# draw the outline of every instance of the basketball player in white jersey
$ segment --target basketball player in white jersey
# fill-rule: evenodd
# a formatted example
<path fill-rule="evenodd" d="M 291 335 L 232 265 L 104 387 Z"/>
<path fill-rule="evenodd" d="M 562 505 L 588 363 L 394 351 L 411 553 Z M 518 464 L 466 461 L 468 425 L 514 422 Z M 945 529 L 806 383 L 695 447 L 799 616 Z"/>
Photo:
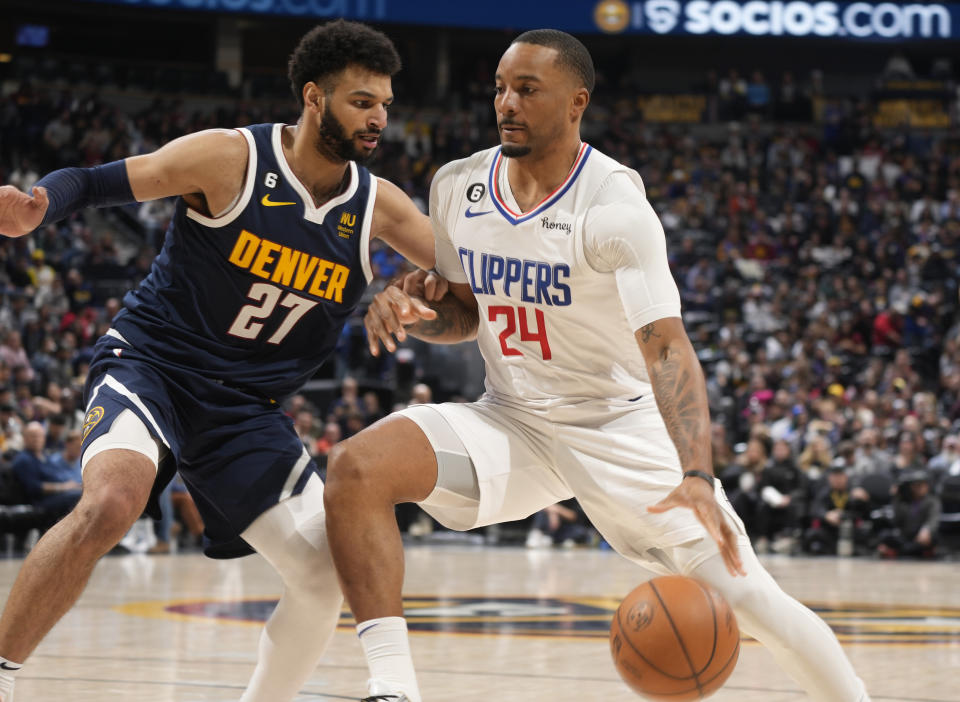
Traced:
<path fill-rule="evenodd" d="M 413 500 L 450 529 L 464 529 L 521 518 L 574 495 L 596 527 L 620 554 L 656 571 L 693 576 L 716 587 L 735 609 L 742 630 L 762 642 L 812 699 L 822 702 L 867 702 L 868 696 L 832 632 L 814 613 L 783 592 L 755 558 L 741 522 L 712 476 L 709 411 L 702 370 L 682 325 L 679 295 L 668 266 L 664 232 L 636 173 L 579 141 L 579 125 L 594 83 L 592 60 L 579 40 L 556 30 L 535 30 L 515 39 L 497 68 L 495 106 L 502 144 L 443 167 L 433 181 L 430 203 L 440 275 L 449 281 L 449 293 L 435 304 L 436 319 L 426 320 L 427 304 L 394 287 L 380 294 L 367 316 L 372 351 L 381 340 L 390 351 L 406 333 L 442 343 L 477 338 L 487 366 L 486 395 L 472 404 L 415 405 L 383 420 L 336 447 L 330 458 L 325 498 L 329 542 L 371 671 L 370 693 L 380 700 L 422 702 L 409 653 L 402 607 L 403 554 L 393 504 Z"/>

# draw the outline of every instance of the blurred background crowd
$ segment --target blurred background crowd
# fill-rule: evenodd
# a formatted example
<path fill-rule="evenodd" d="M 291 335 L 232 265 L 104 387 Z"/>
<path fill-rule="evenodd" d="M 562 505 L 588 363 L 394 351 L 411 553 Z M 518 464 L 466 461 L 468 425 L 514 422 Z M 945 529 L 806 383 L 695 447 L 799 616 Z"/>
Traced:
<path fill-rule="evenodd" d="M 599 85 L 584 125 L 584 139 L 639 172 L 666 231 L 671 265 L 683 299 L 684 319 L 706 373 L 712 414 L 714 468 L 760 552 L 930 557 L 951 555 L 960 545 L 960 329 L 957 316 L 960 257 L 960 104 L 954 67 L 948 58 L 884 50 L 885 61 L 852 72 L 760 66 L 742 60 L 708 72 L 690 69 L 660 77 L 645 65 L 617 63 L 598 50 Z M 84 379 L 93 342 L 107 329 L 125 291 L 145 277 L 174 210 L 169 200 L 84 212 L 21 239 L 0 242 L 0 527 L 18 548 L 75 504 L 81 483 L 78 464 Z M 43 173 L 68 165 L 88 166 L 151 151 L 172 139 L 200 129 L 296 119 L 281 65 L 233 80 L 226 74 L 172 65 L 23 51 L 0 66 L 0 180 L 27 191 Z M 406 403 L 473 400 L 482 392 L 483 364 L 473 344 L 434 348 L 411 339 L 391 358 L 372 359 L 365 349 L 361 307 L 343 332 L 337 355 L 286 407 L 309 451 L 322 465 L 332 445 Z M 490 88 L 492 62 L 510 36 L 499 35 L 444 88 L 419 89 L 409 67 L 395 82 L 397 100 L 373 172 L 400 185 L 424 211 L 432 175 L 446 162 L 497 143 Z M 603 545 L 573 501 L 475 538 L 529 545 Z M 157 552 L 198 544 L 202 527 L 181 484 L 167 492 L 168 517 L 126 547 Z M 378 245 L 371 253 L 376 279 L 365 300 L 407 268 L 394 252 Z M 397 513 L 412 538 L 447 538 L 413 506 Z M 412 40 L 397 40 L 409 56 Z"/>

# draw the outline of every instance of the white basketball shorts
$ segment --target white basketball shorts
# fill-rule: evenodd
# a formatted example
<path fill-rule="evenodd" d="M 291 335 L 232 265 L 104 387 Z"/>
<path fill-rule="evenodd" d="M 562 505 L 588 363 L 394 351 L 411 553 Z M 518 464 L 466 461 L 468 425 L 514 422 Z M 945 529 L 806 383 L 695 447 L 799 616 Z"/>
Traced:
<path fill-rule="evenodd" d="M 689 572 L 718 549 L 691 510 L 679 507 L 662 514 L 650 514 L 645 508 L 663 499 L 682 481 L 678 455 L 651 394 L 635 402 L 584 404 L 551 410 L 550 417 L 505 405 L 489 397 L 467 404 L 414 405 L 399 412 L 419 425 L 438 455 L 438 487 L 419 505 L 445 526 L 458 531 L 523 518 L 561 500 L 576 497 L 594 526 L 615 550 L 630 559 L 661 572 Z M 745 528 L 717 482 L 717 498 L 741 544 L 749 549 Z M 479 486 L 479 498 L 469 485 Z M 461 475 L 466 469 L 476 475 Z"/>

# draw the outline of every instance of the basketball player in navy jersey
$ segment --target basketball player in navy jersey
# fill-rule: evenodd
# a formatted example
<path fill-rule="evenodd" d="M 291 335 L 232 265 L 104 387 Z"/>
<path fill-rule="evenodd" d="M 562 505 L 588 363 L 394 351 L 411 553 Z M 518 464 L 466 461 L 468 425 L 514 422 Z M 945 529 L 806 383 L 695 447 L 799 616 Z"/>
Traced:
<path fill-rule="evenodd" d="M 681 321 L 680 298 L 668 265 L 664 233 L 637 173 L 581 142 L 579 128 L 594 85 L 594 69 L 587 49 L 572 36 L 553 30 L 536 30 L 519 36 L 504 54 L 497 69 L 495 107 L 502 145 L 443 166 L 434 177 L 430 199 L 439 273 L 449 281 L 449 292 L 430 308 L 397 286 L 380 293 L 368 310 L 367 325 L 373 352 L 381 340 L 389 350 L 406 334 L 448 344 L 476 337 L 486 364 L 486 394 L 478 402 L 412 406 L 380 421 L 335 448 L 330 455 L 325 499 L 331 548 L 380 699 L 421 702 L 402 617 L 403 557 L 393 509 L 395 502 L 414 501 L 451 529 L 464 529 L 521 518 L 571 496 L 577 497 L 592 522 L 619 553 L 656 571 L 694 576 L 715 586 L 734 608 L 742 630 L 759 640 L 817 702 L 867 702 L 868 695 L 829 628 L 811 611 L 782 591 L 753 554 L 742 524 L 712 475 L 709 410 L 701 367 Z M 411 292 L 424 273 L 410 275 Z"/>
<path fill-rule="evenodd" d="M 119 540 L 175 472 L 179 469 L 205 521 L 209 556 L 228 557 L 258 551 L 278 570 L 286 589 L 261 636 L 258 663 L 242 702 L 281 702 L 292 699 L 314 669 L 339 620 L 342 598 L 327 546 L 320 477 L 279 402 L 297 391 L 326 359 L 370 279 L 369 240 L 378 236 L 420 267 L 433 267 L 434 247 L 429 222 L 398 187 L 373 177 L 361 164 L 375 152 L 392 99 L 391 78 L 400 68 L 400 60 L 389 38 L 361 24 L 339 21 L 315 28 L 304 37 L 290 59 L 289 76 L 302 112 L 298 125 L 265 124 L 234 130 L 208 130 L 175 140 L 154 153 L 87 169 L 71 168 L 53 172 L 39 181 L 30 196 L 11 187 L 0 188 L 0 234 L 15 238 L 87 206 L 100 206 L 180 196 L 165 243 L 144 283 L 127 295 L 110 331 L 97 343 L 86 386 L 87 412 L 83 428 L 83 494 L 76 509 L 45 534 L 23 564 L 0 619 L 0 702 L 12 702 L 14 672 L 79 596 L 97 560 Z"/>

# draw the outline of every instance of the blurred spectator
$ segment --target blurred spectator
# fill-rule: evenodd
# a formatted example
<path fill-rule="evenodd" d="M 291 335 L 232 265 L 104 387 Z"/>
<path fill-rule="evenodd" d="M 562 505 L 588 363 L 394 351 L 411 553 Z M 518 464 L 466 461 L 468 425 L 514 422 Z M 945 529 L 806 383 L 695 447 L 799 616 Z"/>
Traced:
<path fill-rule="evenodd" d="M 28 159 L 21 159 L 20 164 L 17 168 L 12 171 L 8 177 L 8 183 L 16 187 L 24 192 L 31 192 L 31 189 L 40 177 L 39 174 Z"/>
<path fill-rule="evenodd" d="M 204 528 L 202 517 L 178 472 L 167 485 L 158 498 L 162 518 L 154 521 L 154 533 L 157 541 L 148 547 L 146 553 L 155 555 L 172 553 L 173 549 L 172 544 L 178 540 L 185 527 L 187 531 L 185 545 L 191 548 L 201 546 Z"/>
<path fill-rule="evenodd" d="M 798 458 L 798 465 L 809 481 L 816 481 L 823 475 L 831 464 L 834 457 L 827 437 L 821 433 L 817 433 L 810 440 L 806 447 Z"/>
<path fill-rule="evenodd" d="M 804 550 L 815 555 L 836 554 L 840 528 L 844 522 L 852 522 L 864 516 L 865 505 L 851 492 L 848 473 L 841 459 L 830 466 L 826 478 L 826 484 L 821 487 L 810 506 L 811 523 L 804 536 Z"/>
<path fill-rule="evenodd" d="M 0 358 L 12 372 L 16 373 L 19 369 L 24 372 L 24 379 L 28 382 L 32 380 L 34 376 L 34 372 L 29 359 L 21 341 L 21 335 L 19 331 L 9 331 L 0 345 Z"/>
<path fill-rule="evenodd" d="M 898 476 L 915 473 L 924 470 L 926 466 L 922 456 L 918 448 L 918 439 L 914 434 L 905 431 L 900 434 L 897 445 L 898 449 L 893 459 L 894 478 L 899 480 Z"/>
<path fill-rule="evenodd" d="M 426 383 L 418 383 L 411 389 L 411 397 L 409 403 L 410 405 L 419 404 L 426 404 L 432 402 L 432 390 Z"/>
<path fill-rule="evenodd" d="M 759 477 L 759 496 L 756 519 L 756 532 L 765 544 L 770 544 L 774 551 L 780 553 L 791 553 L 801 526 L 801 518 L 805 514 L 806 488 L 805 477 L 798 467 L 789 443 L 784 440 L 774 442 L 772 456 Z"/>
<path fill-rule="evenodd" d="M 52 460 L 45 451 L 46 430 L 40 422 L 29 422 L 23 430 L 24 448 L 15 458 L 13 464 L 13 471 L 22 485 L 31 504 L 44 510 L 53 522 L 70 511 L 78 502 L 81 492 L 81 478 L 75 457 L 69 452 L 59 460 Z M 75 444 L 71 450 L 78 450 L 79 446 Z"/>
<path fill-rule="evenodd" d="M 369 425 L 374 423 L 385 416 L 385 414 L 381 406 L 379 397 L 377 393 L 373 391 L 369 391 L 364 394 L 362 399 L 365 423 Z"/>
<path fill-rule="evenodd" d="M 930 478 L 924 470 L 907 472 L 902 477 L 898 494 L 894 501 L 893 528 L 880 534 L 878 552 L 883 558 L 894 558 L 901 556 L 930 558 L 934 556 L 938 536 L 941 507 L 939 498 L 930 492 Z"/>
<path fill-rule="evenodd" d="M 341 383 L 341 396 L 333 402 L 330 408 L 330 412 L 336 420 L 340 423 L 344 434 L 349 436 L 347 421 L 348 415 L 358 413 L 362 416 L 363 408 L 359 398 L 357 380 L 350 376 L 345 376 Z"/>
<path fill-rule="evenodd" d="M 757 549 L 764 553 L 769 545 L 769 541 L 758 533 L 756 512 L 759 499 L 759 488 L 760 478 L 767 461 L 767 451 L 766 444 L 762 439 L 753 438 L 747 443 L 745 451 L 737 458 L 735 466 L 727 471 L 722 478 L 722 482 L 731 482 L 734 473 L 737 486 L 728 497 L 744 523 L 748 533 L 752 538 L 757 539 Z"/>
<path fill-rule="evenodd" d="M 46 431 L 45 450 L 49 452 L 59 452 L 64 450 L 67 436 L 66 429 L 66 418 L 60 413 L 51 415 L 46 426 Z"/>
<path fill-rule="evenodd" d="M 868 428 L 861 431 L 858 437 L 854 458 L 854 463 L 852 471 L 854 475 L 860 475 L 878 473 L 891 473 L 893 469 L 893 456 L 880 445 L 879 436 L 877 429 Z"/>
<path fill-rule="evenodd" d="M 755 70 L 752 74 L 746 89 L 746 100 L 749 111 L 759 116 L 764 116 L 768 113 L 771 101 L 771 91 L 761 71 Z"/>
<path fill-rule="evenodd" d="M 294 427 L 308 454 L 312 457 L 316 455 L 318 438 L 316 428 L 316 421 L 313 411 L 309 409 L 302 409 L 297 412 L 294 421 Z"/>
<path fill-rule="evenodd" d="M 22 435 L 23 423 L 19 416 L 15 412 L 13 405 L 8 403 L 0 404 L 0 451 L 19 451 L 23 449 L 23 439 Z"/>
<path fill-rule="evenodd" d="M 570 499 L 550 506 L 536 513 L 532 519 L 532 527 L 527 535 L 525 544 L 527 548 L 541 548 L 556 545 L 571 547 L 577 544 L 587 543 L 591 537 L 592 530 L 584 513 L 575 499 Z"/>
<path fill-rule="evenodd" d="M 933 484 L 934 492 L 938 491 L 943 480 L 950 472 L 953 465 L 960 465 L 960 437 L 956 434 L 948 434 L 942 441 L 941 451 L 928 461 L 926 468 Z"/>
<path fill-rule="evenodd" d="M 56 474 L 68 477 L 78 484 L 82 482 L 81 455 L 82 433 L 78 430 L 65 431 L 62 450 L 50 456 L 50 462 L 54 465 Z M 49 440 L 47 444 L 49 451 Z"/>

